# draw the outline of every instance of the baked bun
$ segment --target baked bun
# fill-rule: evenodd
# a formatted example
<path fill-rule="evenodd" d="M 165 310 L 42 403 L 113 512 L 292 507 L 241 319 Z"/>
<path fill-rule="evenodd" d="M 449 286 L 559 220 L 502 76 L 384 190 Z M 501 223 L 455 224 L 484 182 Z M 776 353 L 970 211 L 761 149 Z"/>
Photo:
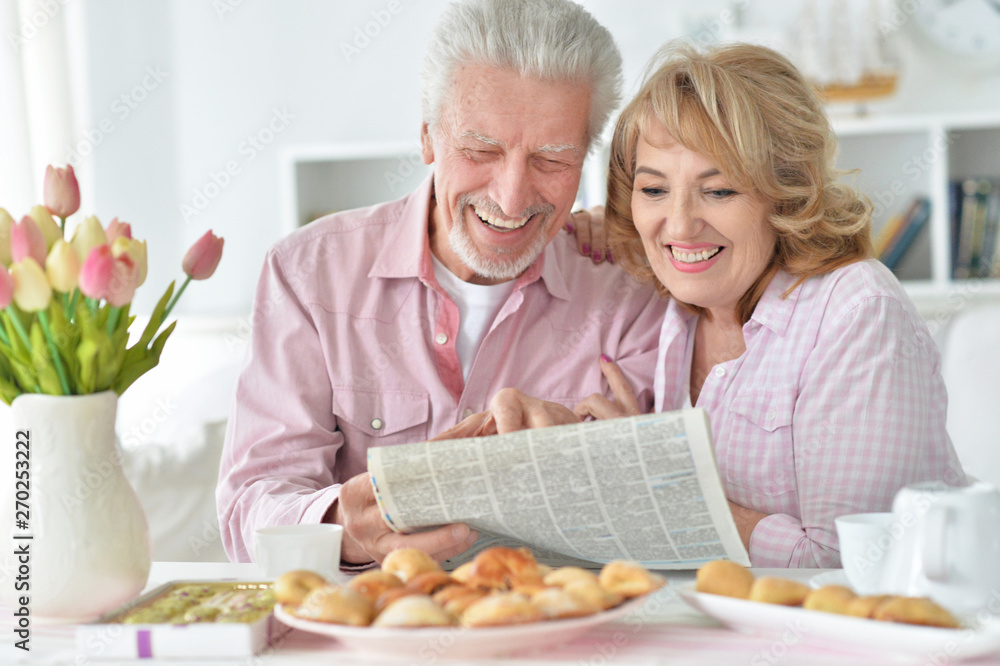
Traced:
<path fill-rule="evenodd" d="M 798 606 L 802 604 L 811 591 L 807 585 L 791 580 L 774 577 L 762 577 L 755 580 L 752 585 L 748 597 L 751 601 L 790 606 Z"/>
<path fill-rule="evenodd" d="M 325 578 L 314 572 L 306 570 L 294 570 L 282 574 L 275 580 L 273 588 L 275 599 L 278 603 L 289 605 L 298 605 L 314 590 L 328 584 Z"/>
<path fill-rule="evenodd" d="M 578 597 L 584 602 L 595 606 L 603 610 L 615 607 L 621 604 L 623 600 L 623 596 L 607 590 L 599 584 L 592 583 L 581 580 L 568 583 L 562 589 L 574 596 Z"/>
<path fill-rule="evenodd" d="M 366 571 L 352 578 L 348 584 L 349 588 L 364 595 L 374 603 L 377 598 L 387 590 L 404 586 L 403 581 L 393 574 L 378 570 Z"/>
<path fill-rule="evenodd" d="M 874 614 L 878 607 L 893 597 L 890 595 L 876 595 L 874 596 L 857 596 L 848 603 L 846 614 L 851 616 L 865 618 L 873 618 Z"/>
<path fill-rule="evenodd" d="M 395 575 L 405 583 L 419 574 L 430 571 L 437 571 L 441 569 L 440 565 L 426 553 L 414 548 L 402 548 L 390 552 L 382 562 L 381 571 Z"/>
<path fill-rule="evenodd" d="M 698 569 L 696 577 L 696 591 L 742 599 L 748 599 L 754 579 L 753 574 L 745 567 L 729 560 L 715 560 L 704 565 Z"/>
<path fill-rule="evenodd" d="M 467 583 L 473 585 L 490 589 L 507 590 L 517 586 L 538 587 L 544 586 L 537 562 L 531 552 L 525 548 L 490 547 L 475 556 L 467 577 Z"/>
<path fill-rule="evenodd" d="M 901 597 L 893 597 L 877 607 L 873 615 L 874 619 L 902 623 L 948 628 L 959 628 L 960 624 L 952 614 L 938 604 L 927 598 Z"/>
<path fill-rule="evenodd" d="M 405 597 L 421 594 L 419 590 L 403 586 L 389 589 L 383 592 L 374 602 L 374 610 L 376 617 L 385 609 L 396 601 Z"/>
<path fill-rule="evenodd" d="M 531 601 L 527 596 L 512 592 L 494 592 L 474 602 L 467 607 L 461 618 L 461 625 L 467 627 L 482 627 L 520 624 L 533 622 L 545 619 L 543 613 Z"/>
<path fill-rule="evenodd" d="M 373 605 L 365 596 L 347 587 L 333 586 L 328 585 L 313 590 L 294 611 L 295 615 L 304 619 L 355 626 L 366 626 L 370 624 L 374 614 Z"/>
<path fill-rule="evenodd" d="M 428 596 L 420 594 L 414 594 L 398 600 L 391 604 L 380 613 L 372 625 L 376 627 L 415 627 L 452 626 L 456 624 L 456 618 L 436 603 Z"/>
<path fill-rule="evenodd" d="M 474 562 L 470 560 L 454 569 L 451 573 L 452 578 L 460 583 L 467 584 L 469 575 L 473 567 Z"/>
<path fill-rule="evenodd" d="M 568 566 L 555 569 L 549 573 L 544 575 L 543 579 L 544 585 L 562 587 L 571 582 L 579 580 L 586 582 L 597 584 L 600 582 L 597 574 L 581 567 Z"/>
<path fill-rule="evenodd" d="M 433 595 L 433 600 L 447 611 L 451 613 L 456 617 L 461 617 L 464 612 L 470 605 L 488 594 L 487 590 L 461 585 L 452 585 L 442 589 Z"/>
<path fill-rule="evenodd" d="M 617 560 L 605 564 L 601 571 L 599 578 L 599 584 L 605 589 L 614 594 L 618 594 L 627 599 L 647 594 L 666 585 L 666 579 L 659 575 L 651 573 L 638 563 L 621 560 Z"/>
<path fill-rule="evenodd" d="M 857 596 L 852 590 L 844 586 L 836 585 L 828 585 L 815 590 L 811 590 L 803 603 L 803 608 L 810 610 L 815 610 L 839 614 L 847 615 L 849 606 Z"/>
<path fill-rule="evenodd" d="M 423 594 L 430 595 L 445 587 L 458 584 L 448 573 L 439 570 L 437 571 L 430 571 L 419 574 L 406 583 L 406 587 L 417 590 Z"/>
<path fill-rule="evenodd" d="M 580 595 L 574 595 L 559 587 L 551 587 L 540 590 L 531 596 L 531 601 L 542 613 L 548 619 L 560 619 L 581 617 L 598 613 L 603 609 Z"/>

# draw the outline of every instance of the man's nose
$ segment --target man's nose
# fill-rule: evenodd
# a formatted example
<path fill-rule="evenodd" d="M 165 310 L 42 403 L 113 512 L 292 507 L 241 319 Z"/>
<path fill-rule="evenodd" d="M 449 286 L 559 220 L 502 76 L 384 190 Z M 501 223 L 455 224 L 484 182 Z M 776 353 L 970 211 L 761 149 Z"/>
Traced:
<path fill-rule="evenodd" d="M 534 187 L 527 164 L 521 160 L 507 158 L 499 165 L 490 187 L 490 196 L 502 209 L 504 216 L 512 219 L 517 218 L 534 203 Z"/>

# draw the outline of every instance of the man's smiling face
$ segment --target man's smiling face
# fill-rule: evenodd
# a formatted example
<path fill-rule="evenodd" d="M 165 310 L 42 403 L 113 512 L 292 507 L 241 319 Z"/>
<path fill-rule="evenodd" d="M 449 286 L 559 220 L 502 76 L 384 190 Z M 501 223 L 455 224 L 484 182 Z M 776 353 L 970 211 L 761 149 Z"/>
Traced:
<path fill-rule="evenodd" d="M 462 280 L 488 285 L 514 279 L 529 267 L 566 222 L 577 192 L 586 150 L 591 91 L 587 85 L 568 81 L 546 81 L 523 77 L 516 72 L 471 64 L 458 71 L 436 127 L 422 129 L 423 161 L 434 164 L 435 196 L 429 223 L 432 253 Z"/>

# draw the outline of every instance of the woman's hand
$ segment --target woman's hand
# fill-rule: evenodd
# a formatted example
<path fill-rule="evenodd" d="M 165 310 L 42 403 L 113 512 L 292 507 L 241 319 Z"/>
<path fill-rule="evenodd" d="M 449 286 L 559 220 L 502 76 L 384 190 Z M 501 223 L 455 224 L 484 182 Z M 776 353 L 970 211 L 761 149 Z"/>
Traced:
<path fill-rule="evenodd" d="M 579 250 L 582 255 L 590 257 L 596 265 L 607 259 L 610 263 L 614 263 L 614 258 L 610 250 L 608 249 L 604 227 L 604 206 L 594 206 L 587 210 L 579 210 L 571 213 L 570 220 L 565 226 L 566 231 L 575 234 Z"/>
<path fill-rule="evenodd" d="M 599 361 L 601 369 L 608 381 L 615 399 L 611 401 L 601 394 L 593 394 L 575 406 L 573 411 L 580 419 L 590 416 L 596 419 L 606 419 L 637 415 L 641 413 L 634 393 L 623 373 L 617 365 L 602 353 Z"/>
<path fill-rule="evenodd" d="M 581 419 L 568 409 L 560 404 L 546 401 L 531 397 L 516 389 L 509 388 L 499 391 L 493 398 L 487 411 L 471 415 L 455 426 L 443 432 L 433 439 L 449 439 L 499 434 L 533 428 L 539 428 L 580 422 Z"/>

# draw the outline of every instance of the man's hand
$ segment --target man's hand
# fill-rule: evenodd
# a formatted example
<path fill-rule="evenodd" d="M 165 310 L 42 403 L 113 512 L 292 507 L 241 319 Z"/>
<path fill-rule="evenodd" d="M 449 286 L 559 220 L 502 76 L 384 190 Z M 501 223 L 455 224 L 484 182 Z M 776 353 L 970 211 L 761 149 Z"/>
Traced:
<path fill-rule="evenodd" d="M 590 415 L 596 419 L 606 419 L 637 415 L 641 413 L 635 395 L 624 374 L 614 362 L 602 355 L 599 362 L 615 398 L 613 402 L 600 394 L 593 394 L 574 407 L 574 413 L 579 417 L 584 418 Z"/>
<path fill-rule="evenodd" d="M 749 554 L 752 533 L 758 523 L 768 515 L 742 506 L 729 501 L 728 503 L 735 523 L 742 542 Z"/>
<path fill-rule="evenodd" d="M 341 487 L 339 498 L 332 509 L 332 521 L 344 527 L 341 555 L 342 562 L 362 564 L 375 561 L 380 563 L 389 552 L 398 548 L 411 547 L 424 551 L 440 562 L 463 552 L 475 543 L 478 535 L 463 524 L 446 525 L 430 531 L 407 535 L 396 534 L 387 526 L 376 503 L 371 482 L 368 473 L 362 473 L 346 481 Z"/>

